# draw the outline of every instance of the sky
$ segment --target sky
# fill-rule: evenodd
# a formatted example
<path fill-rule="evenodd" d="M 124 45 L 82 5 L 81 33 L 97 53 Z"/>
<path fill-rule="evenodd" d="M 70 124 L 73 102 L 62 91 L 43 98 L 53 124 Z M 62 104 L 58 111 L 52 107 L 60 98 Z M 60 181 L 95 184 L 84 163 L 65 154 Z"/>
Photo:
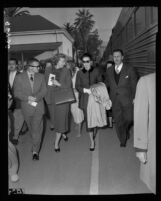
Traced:
<path fill-rule="evenodd" d="M 94 8 L 86 7 L 93 16 L 93 20 L 97 21 L 96 22 L 95 25 L 93 29 L 97 28 L 100 38 L 101 39 L 107 43 L 111 34 L 112 29 L 115 25 L 120 14 L 122 8 L 120 7 L 101 7 L 97 8 L 97 7 Z M 63 23 L 64 24 L 68 22 L 73 23 L 75 18 L 76 18 L 76 14 L 75 13 L 82 9 L 81 7 L 77 8 L 31 8 L 25 7 L 21 10 L 27 10 L 29 11 L 31 15 L 40 15 L 45 18 L 49 20 L 57 25 L 61 27 L 63 27 Z"/>

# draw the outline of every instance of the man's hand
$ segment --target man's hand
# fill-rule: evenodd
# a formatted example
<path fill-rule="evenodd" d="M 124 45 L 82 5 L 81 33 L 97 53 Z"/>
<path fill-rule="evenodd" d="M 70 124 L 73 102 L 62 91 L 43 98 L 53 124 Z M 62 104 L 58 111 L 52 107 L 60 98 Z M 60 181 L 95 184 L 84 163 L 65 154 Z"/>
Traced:
<path fill-rule="evenodd" d="M 35 102 L 36 100 L 36 98 L 32 96 L 28 96 L 28 101 L 31 102 Z"/>
<path fill-rule="evenodd" d="M 147 161 L 147 153 L 145 152 L 136 152 L 136 157 L 138 157 L 140 161 L 141 162 L 145 164 Z"/>
<path fill-rule="evenodd" d="M 90 95 L 91 94 L 91 90 L 89 89 L 84 88 L 83 91 L 84 93 L 88 93 Z"/>

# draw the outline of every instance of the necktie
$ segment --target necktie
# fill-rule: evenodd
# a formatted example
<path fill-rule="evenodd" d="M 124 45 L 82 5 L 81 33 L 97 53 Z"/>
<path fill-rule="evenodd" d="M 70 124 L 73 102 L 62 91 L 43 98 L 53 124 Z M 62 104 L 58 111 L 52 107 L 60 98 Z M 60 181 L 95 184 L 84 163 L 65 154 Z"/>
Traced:
<path fill-rule="evenodd" d="M 33 74 L 30 75 L 30 79 L 33 83 L 34 79 Z"/>
<path fill-rule="evenodd" d="M 33 88 L 34 78 L 33 74 L 30 74 L 30 81 L 32 90 L 33 92 Z"/>
<path fill-rule="evenodd" d="M 119 73 L 119 65 L 115 67 L 117 68 L 115 70 L 118 75 Z"/>

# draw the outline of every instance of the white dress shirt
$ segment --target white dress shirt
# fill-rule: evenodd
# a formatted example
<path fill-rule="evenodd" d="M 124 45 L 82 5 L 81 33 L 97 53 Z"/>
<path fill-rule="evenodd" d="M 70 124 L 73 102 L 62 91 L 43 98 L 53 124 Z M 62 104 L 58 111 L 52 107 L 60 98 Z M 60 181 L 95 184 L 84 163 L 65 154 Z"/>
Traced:
<path fill-rule="evenodd" d="M 115 65 L 115 71 L 119 73 L 120 73 L 121 69 L 122 69 L 123 63 L 122 63 L 118 66 L 119 65 Z"/>
<path fill-rule="evenodd" d="M 9 82 L 12 89 L 13 85 L 13 84 L 17 71 L 10 71 L 9 76 Z"/>

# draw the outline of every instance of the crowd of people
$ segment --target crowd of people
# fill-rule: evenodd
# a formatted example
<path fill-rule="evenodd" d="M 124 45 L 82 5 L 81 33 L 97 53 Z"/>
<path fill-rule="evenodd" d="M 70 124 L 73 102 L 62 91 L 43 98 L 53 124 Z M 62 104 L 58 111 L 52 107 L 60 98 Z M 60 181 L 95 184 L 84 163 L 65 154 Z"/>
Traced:
<path fill-rule="evenodd" d="M 142 119 L 148 119 L 149 108 L 142 108 L 149 103 L 147 102 L 141 106 L 142 99 L 148 100 L 154 101 L 155 94 L 152 95 L 153 100 L 151 100 L 151 90 L 147 88 L 143 89 L 146 84 L 146 78 L 143 84 L 144 79 L 140 79 L 138 84 L 138 77 L 134 68 L 123 63 L 124 53 L 120 48 L 113 51 L 113 61 L 107 61 L 106 65 L 106 69 L 104 73 L 101 72 L 100 68 L 93 65 L 92 56 L 88 53 L 84 53 L 81 58 L 82 64 L 81 68 L 72 61 L 67 61 L 65 54 L 59 54 L 55 56 L 53 60 L 46 62 L 44 71 L 40 73 L 40 64 L 39 60 L 32 58 L 28 60 L 25 69 L 20 72 L 18 69 L 18 64 L 16 58 L 10 58 L 8 68 L 8 98 L 9 102 L 8 107 L 9 126 L 8 130 L 9 150 L 9 173 L 13 182 L 19 179 L 17 174 L 18 168 L 16 157 L 16 146 L 19 142 L 19 136 L 28 131 L 31 135 L 32 139 L 32 158 L 34 161 L 39 160 L 40 144 L 42 139 L 43 123 L 44 115 L 49 118 L 50 130 L 55 133 L 55 140 L 53 148 L 56 153 L 60 152 L 60 143 L 61 139 L 68 141 L 67 135 L 70 130 L 70 118 L 72 115 L 77 131 L 75 136 L 81 137 L 83 123 L 85 123 L 90 142 L 89 147 L 89 151 L 94 151 L 96 144 L 96 137 L 98 128 L 106 126 L 113 129 L 113 121 L 114 119 L 116 131 L 121 148 L 125 148 L 127 141 L 130 137 L 131 132 L 134 124 L 134 147 L 137 148 L 136 155 L 146 169 L 146 182 L 150 182 L 151 173 L 147 168 L 155 169 L 149 161 L 155 158 L 154 152 L 155 146 L 155 142 L 154 138 L 155 132 L 155 121 L 153 118 L 151 127 L 152 131 L 146 130 L 147 127 L 142 129 L 144 124 Z M 58 93 L 63 90 L 72 91 L 75 98 L 74 102 L 67 101 L 62 104 L 57 103 Z M 139 120 L 140 114 L 142 110 L 146 110 L 143 118 Z M 151 147 L 147 146 L 151 137 L 153 142 Z M 146 99 L 141 90 L 147 91 L 147 99 Z M 153 88 L 155 80 L 148 77 L 149 82 L 153 82 Z M 154 115 L 154 103 L 152 103 L 152 115 Z M 155 178 L 152 187 L 154 189 Z M 147 84 L 149 88 L 152 84 Z"/>

